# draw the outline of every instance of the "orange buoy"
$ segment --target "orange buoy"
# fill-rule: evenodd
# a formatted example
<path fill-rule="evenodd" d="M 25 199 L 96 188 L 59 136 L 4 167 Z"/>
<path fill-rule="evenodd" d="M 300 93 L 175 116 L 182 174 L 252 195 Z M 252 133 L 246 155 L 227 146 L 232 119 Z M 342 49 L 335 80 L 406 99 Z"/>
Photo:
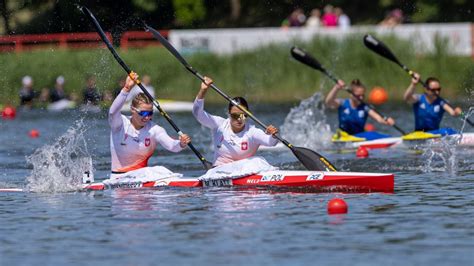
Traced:
<path fill-rule="evenodd" d="M 16 115 L 16 109 L 12 106 L 7 105 L 7 106 L 4 107 L 1 113 L 1 115 L 3 119 L 7 119 L 11 120 L 15 119 Z"/>
<path fill-rule="evenodd" d="M 360 158 L 365 158 L 369 156 L 369 153 L 367 148 L 363 146 L 359 146 L 356 152 L 356 156 Z"/>
<path fill-rule="evenodd" d="M 377 86 L 371 89 L 369 96 L 369 100 L 372 104 L 379 105 L 385 103 L 388 99 L 388 95 L 386 91 L 383 87 L 382 87 Z"/>
<path fill-rule="evenodd" d="M 30 129 L 29 136 L 32 138 L 38 138 L 39 136 L 40 135 L 38 130 L 34 129 L 32 129 L 31 131 Z"/>
<path fill-rule="evenodd" d="M 367 123 L 364 128 L 364 130 L 370 132 L 370 131 L 374 131 L 376 130 L 374 125 L 370 123 Z"/>
<path fill-rule="evenodd" d="M 327 210 L 329 214 L 344 214 L 348 212 L 348 208 L 347 204 L 343 199 L 339 198 L 334 198 L 329 201 L 327 206 Z"/>

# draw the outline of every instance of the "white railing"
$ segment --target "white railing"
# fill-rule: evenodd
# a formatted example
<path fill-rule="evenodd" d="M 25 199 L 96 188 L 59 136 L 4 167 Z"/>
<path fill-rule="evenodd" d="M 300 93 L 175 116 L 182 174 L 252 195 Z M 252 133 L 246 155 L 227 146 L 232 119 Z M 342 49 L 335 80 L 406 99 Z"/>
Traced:
<path fill-rule="evenodd" d="M 359 34 L 372 33 L 383 38 L 383 35 L 392 34 L 403 39 L 409 39 L 413 41 L 418 52 L 421 53 L 433 51 L 435 38 L 445 38 L 449 40 L 449 50 L 452 54 L 474 56 L 473 39 L 474 24 L 468 23 L 446 23 L 444 24 L 406 24 L 391 28 L 386 28 L 378 26 L 354 26 L 348 29 L 328 28 L 320 28 L 316 29 L 306 28 L 261 28 L 227 29 L 185 30 L 171 30 L 169 33 L 169 38 L 172 44 L 179 50 L 184 53 L 189 52 L 201 51 L 222 54 L 230 54 L 260 47 L 271 44 L 279 44 L 291 46 L 296 41 L 309 41 L 318 36 L 325 37 L 331 37 L 339 39 L 344 38 L 352 34 Z"/>

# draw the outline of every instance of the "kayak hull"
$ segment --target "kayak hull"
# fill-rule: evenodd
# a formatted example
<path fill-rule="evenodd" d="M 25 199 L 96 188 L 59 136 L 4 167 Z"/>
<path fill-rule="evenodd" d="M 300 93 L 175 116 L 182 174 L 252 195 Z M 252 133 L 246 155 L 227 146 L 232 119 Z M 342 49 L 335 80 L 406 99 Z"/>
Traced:
<path fill-rule="evenodd" d="M 271 187 L 311 189 L 332 192 L 342 192 L 365 193 L 378 192 L 393 193 L 394 189 L 394 174 L 372 173 L 340 172 L 289 171 L 272 171 L 259 174 L 251 175 L 235 179 L 227 179 L 209 180 L 203 181 L 196 178 L 183 178 L 175 177 L 162 179 L 158 181 L 116 184 L 95 183 L 83 186 L 85 190 L 101 190 L 119 188 L 128 188 L 167 187 L 258 187 L 267 188 Z"/>

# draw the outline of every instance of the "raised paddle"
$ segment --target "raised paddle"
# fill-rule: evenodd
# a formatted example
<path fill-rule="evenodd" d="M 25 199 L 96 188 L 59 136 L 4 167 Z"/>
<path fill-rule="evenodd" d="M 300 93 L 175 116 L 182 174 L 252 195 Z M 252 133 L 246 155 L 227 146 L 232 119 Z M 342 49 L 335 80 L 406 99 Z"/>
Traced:
<path fill-rule="evenodd" d="M 287 141 L 282 138 L 278 135 L 274 135 L 277 139 L 287 146 L 304 166 L 306 168 L 309 170 L 322 171 L 337 171 L 335 167 L 323 156 L 316 152 L 306 148 L 294 146 Z M 151 27 L 145 24 L 145 29 L 151 32 L 156 39 L 172 54 L 184 65 L 186 69 L 203 82 L 204 82 L 204 76 L 203 76 L 190 66 L 187 62 L 171 44 L 157 31 Z M 264 124 L 245 108 L 240 105 L 235 101 L 224 93 L 218 87 L 211 83 L 211 86 L 216 92 L 222 96 L 228 101 L 237 107 L 258 124 L 262 127 L 266 129 L 267 125 Z"/>
<path fill-rule="evenodd" d="M 119 56 L 106 36 L 100 25 L 97 20 L 91 12 L 90 10 L 85 7 L 79 7 L 80 10 L 90 18 L 93 23 L 95 27 L 97 32 L 112 54 L 117 61 L 127 73 L 129 76 L 132 72 L 132 71 Z M 177 135 L 182 135 L 183 133 L 173 121 L 169 115 L 162 109 L 158 101 L 152 97 L 152 96 L 145 88 L 138 79 L 135 81 L 140 88 L 147 97 L 152 100 L 153 104 L 159 112 L 169 123 L 175 130 L 179 134 Z M 195 154 L 199 159 L 206 169 L 208 170 L 212 168 L 212 163 L 208 162 L 196 149 L 190 142 L 188 146 Z"/>
<path fill-rule="evenodd" d="M 291 55 L 298 61 L 317 70 L 319 70 L 336 83 L 338 83 L 338 79 L 321 65 L 315 58 L 303 50 L 296 47 L 291 47 Z M 365 102 L 357 97 L 350 89 L 346 88 L 345 90 L 355 97 L 359 102 L 368 106 L 372 110 L 379 115 L 386 121 L 388 117 L 378 112 L 373 105 L 365 103 Z M 403 135 L 406 135 L 405 131 L 400 128 L 394 124 L 393 127 L 397 130 Z"/>
<path fill-rule="evenodd" d="M 364 36 L 363 41 L 366 47 L 383 57 L 397 64 L 404 70 L 412 77 L 414 77 L 414 72 L 405 65 L 400 62 L 386 45 L 382 42 L 377 39 L 369 34 Z M 461 118 L 469 124 L 474 127 L 474 123 L 468 118 L 464 112 L 461 113 Z M 425 89 L 429 89 L 428 85 L 420 79 L 419 81 Z M 439 96 L 438 97 L 453 109 L 455 108 L 445 100 Z"/>

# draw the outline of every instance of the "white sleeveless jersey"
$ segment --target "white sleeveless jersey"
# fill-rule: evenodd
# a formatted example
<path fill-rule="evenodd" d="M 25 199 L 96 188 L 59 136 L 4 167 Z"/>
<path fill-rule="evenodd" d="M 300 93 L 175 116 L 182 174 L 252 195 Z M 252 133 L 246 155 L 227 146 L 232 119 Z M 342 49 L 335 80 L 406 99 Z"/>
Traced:
<path fill-rule="evenodd" d="M 178 152 L 182 150 L 179 140 L 173 139 L 166 133 L 165 129 L 157 125 L 150 121 L 142 128 L 138 130 L 131 123 L 130 118 L 121 114 L 120 111 L 127 98 L 128 93 L 122 91 L 116 98 L 110 108 L 109 115 L 109 123 L 111 127 L 110 146 L 111 144 L 112 172 L 126 172 L 142 168 L 147 166 L 149 158 L 153 155 L 154 151 L 159 143 L 166 149 L 173 152 Z"/>
<path fill-rule="evenodd" d="M 204 100 L 200 99 L 195 99 L 193 109 L 193 114 L 202 125 L 211 129 L 214 152 L 214 165 L 216 166 L 251 157 L 255 155 L 260 145 L 269 146 L 274 146 L 277 144 L 278 140 L 267 134 L 262 130 L 257 128 L 253 125 L 246 123 L 244 129 L 238 133 L 234 133 L 231 128 L 230 118 L 226 119 L 218 116 L 211 115 L 204 111 Z"/>

